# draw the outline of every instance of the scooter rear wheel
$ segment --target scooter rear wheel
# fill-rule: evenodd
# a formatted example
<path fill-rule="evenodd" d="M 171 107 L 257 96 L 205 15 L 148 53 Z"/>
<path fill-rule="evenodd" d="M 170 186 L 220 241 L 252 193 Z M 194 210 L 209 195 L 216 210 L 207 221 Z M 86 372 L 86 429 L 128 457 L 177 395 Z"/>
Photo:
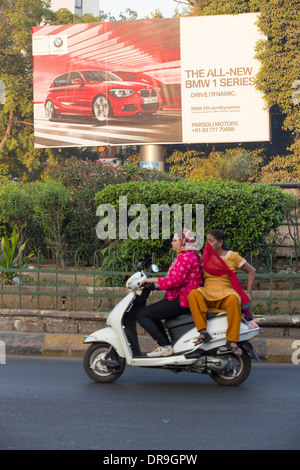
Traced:
<path fill-rule="evenodd" d="M 232 363 L 232 367 L 227 372 L 221 373 L 215 372 L 211 372 L 211 378 L 218 384 L 224 386 L 237 386 L 244 382 L 250 374 L 251 368 L 251 359 L 247 353 L 243 351 L 243 353 L 241 356 L 234 354 L 230 354 L 230 359 Z"/>
<path fill-rule="evenodd" d="M 122 374 L 125 368 L 125 359 L 119 356 L 115 350 L 110 344 L 103 342 L 99 343 L 92 343 L 86 351 L 84 356 L 83 363 L 85 371 L 90 378 L 96 382 L 101 383 L 109 383 L 113 382 L 119 378 Z M 109 367 L 101 362 L 101 360 L 109 359 L 108 358 L 119 365 L 113 367 Z"/>

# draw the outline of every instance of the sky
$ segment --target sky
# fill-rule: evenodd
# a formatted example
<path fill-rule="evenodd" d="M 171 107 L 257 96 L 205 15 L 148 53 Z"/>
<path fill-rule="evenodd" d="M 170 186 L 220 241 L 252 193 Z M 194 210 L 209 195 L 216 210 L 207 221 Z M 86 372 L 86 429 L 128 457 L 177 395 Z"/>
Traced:
<path fill-rule="evenodd" d="M 172 0 L 151 0 L 148 2 L 144 0 L 99 0 L 99 9 L 104 11 L 104 13 L 109 13 L 113 16 L 119 21 L 119 15 L 121 12 L 125 13 L 127 8 L 136 11 L 138 14 L 138 19 L 144 18 L 146 16 L 150 16 L 150 13 L 154 13 L 156 9 L 159 9 L 163 15 L 163 17 L 172 17 L 176 8 L 178 4 Z M 179 6 L 179 12 L 181 9 Z"/>

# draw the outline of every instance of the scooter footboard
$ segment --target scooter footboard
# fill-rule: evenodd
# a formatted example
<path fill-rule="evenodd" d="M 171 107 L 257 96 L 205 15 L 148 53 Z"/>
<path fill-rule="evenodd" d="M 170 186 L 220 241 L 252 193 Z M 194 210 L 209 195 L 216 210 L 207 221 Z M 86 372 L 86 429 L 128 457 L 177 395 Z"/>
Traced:
<path fill-rule="evenodd" d="M 109 344 L 117 351 L 118 355 L 124 358 L 125 358 L 125 354 L 122 346 L 116 334 L 112 328 L 111 327 L 107 327 L 96 331 L 94 332 L 90 335 L 84 338 L 83 344 L 92 343 L 105 342 Z"/>

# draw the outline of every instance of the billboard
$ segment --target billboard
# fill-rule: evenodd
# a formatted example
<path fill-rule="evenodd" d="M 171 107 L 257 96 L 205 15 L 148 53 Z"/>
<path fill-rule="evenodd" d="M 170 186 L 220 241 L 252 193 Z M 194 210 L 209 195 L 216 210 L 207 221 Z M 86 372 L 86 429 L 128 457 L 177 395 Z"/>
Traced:
<path fill-rule="evenodd" d="M 259 62 L 254 58 L 256 42 L 262 38 L 256 25 L 257 14 L 250 14 L 144 20 L 100 23 L 42 26 L 33 28 L 33 79 L 34 101 L 34 129 L 35 147 L 76 147 L 106 145 L 127 145 L 189 143 L 208 143 L 266 141 L 270 139 L 269 114 L 264 105 L 261 93 L 255 88 L 255 77 L 259 68 Z"/>

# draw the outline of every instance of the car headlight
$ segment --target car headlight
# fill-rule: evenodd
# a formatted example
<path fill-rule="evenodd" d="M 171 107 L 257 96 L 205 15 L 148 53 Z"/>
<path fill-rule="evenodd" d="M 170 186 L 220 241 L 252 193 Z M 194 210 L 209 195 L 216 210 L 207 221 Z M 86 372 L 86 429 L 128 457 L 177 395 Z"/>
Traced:
<path fill-rule="evenodd" d="M 108 91 L 114 96 L 118 98 L 122 98 L 127 97 L 131 95 L 136 92 L 134 90 L 126 89 L 112 89 Z"/>

